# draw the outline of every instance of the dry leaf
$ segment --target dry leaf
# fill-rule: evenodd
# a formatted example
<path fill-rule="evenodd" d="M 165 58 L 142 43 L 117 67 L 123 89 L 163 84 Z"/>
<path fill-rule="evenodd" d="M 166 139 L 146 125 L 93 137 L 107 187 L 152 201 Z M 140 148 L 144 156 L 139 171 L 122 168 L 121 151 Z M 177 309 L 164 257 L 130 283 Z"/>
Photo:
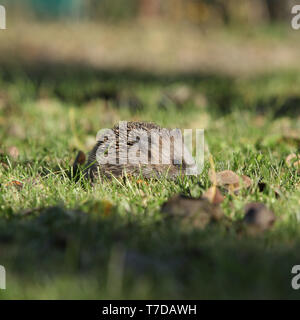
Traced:
<path fill-rule="evenodd" d="M 12 146 L 8 148 L 7 151 L 8 155 L 14 160 L 18 160 L 17 159 L 19 156 L 19 151 L 17 147 L 13 146 Z"/>
<path fill-rule="evenodd" d="M 10 181 L 7 185 L 6 183 L 6 186 L 13 186 L 17 188 L 19 190 L 21 190 L 23 187 L 23 183 L 19 181 L 15 180 Z"/>
<path fill-rule="evenodd" d="M 220 191 L 217 187 L 214 186 L 210 188 L 203 194 L 203 198 L 207 199 L 210 203 L 215 204 L 219 204 L 223 202 L 224 201 L 224 197 Z"/>
<path fill-rule="evenodd" d="M 213 184 L 215 178 L 217 185 L 220 186 L 233 185 L 239 183 L 239 176 L 235 173 L 234 172 L 229 170 L 224 170 L 226 171 L 217 172 L 215 173 L 215 177 L 214 176 L 213 172 L 210 171 L 210 178 Z"/>
<path fill-rule="evenodd" d="M 262 203 L 250 203 L 245 206 L 245 214 L 244 221 L 246 224 L 250 233 L 256 233 L 264 231 L 272 227 L 275 222 L 276 218 L 274 213 L 270 210 Z"/>
<path fill-rule="evenodd" d="M 225 188 L 230 191 L 234 192 L 238 192 L 240 189 L 244 188 L 248 188 L 252 185 L 252 181 L 249 177 L 244 175 L 240 177 L 234 172 L 230 170 L 220 171 L 222 172 L 217 172 L 214 174 L 210 169 L 209 175 L 212 182 L 213 184 L 215 180 L 216 186 L 220 186 Z"/>
<path fill-rule="evenodd" d="M 135 182 L 140 185 L 143 184 L 147 185 L 148 183 L 144 180 L 140 179 Z"/>
<path fill-rule="evenodd" d="M 251 187 L 252 183 L 252 181 L 248 176 L 244 175 L 242 177 L 242 183 L 244 188 L 248 188 Z"/>
<path fill-rule="evenodd" d="M 175 195 L 165 203 L 162 207 L 162 211 L 167 217 L 178 218 L 184 227 L 193 227 L 202 229 L 209 223 L 213 221 L 218 221 L 223 217 L 223 213 L 221 209 L 218 205 L 211 204 L 210 202 L 203 198 L 196 199 L 187 197 L 180 195 Z"/>
<path fill-rule="evenodd" d="M 287 156 L 285 161 L 286 161 L 287 166 L 290 167 L 294 166 L 295 168 L 299 168 L 300 166 L 300 160 L 299 155 L 297 155 L 294 153 L 291 154 Z"/>

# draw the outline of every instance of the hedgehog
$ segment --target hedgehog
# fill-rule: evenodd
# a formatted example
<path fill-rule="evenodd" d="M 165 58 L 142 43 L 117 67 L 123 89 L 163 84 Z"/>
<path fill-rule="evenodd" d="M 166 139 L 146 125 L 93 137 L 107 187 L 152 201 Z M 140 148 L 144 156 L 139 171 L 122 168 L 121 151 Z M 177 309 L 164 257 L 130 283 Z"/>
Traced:
<path fill-rule="evenodd" d="M 100 175 L 109 178 L 113 176 L 117 178 L 124 177 L 138 177 L 148 179 L 152 178 L 157 179 L 164 177 L 170 179 L 175 179 L 180 176 L 184 176 L 188 172 L 193 175 L 197 174 L 196 164 L 190 153 L 185 146 L 181 135 L 177 135 L 180 140 L 175 139 L 174 133 L 179 134 L 180 129 L 164 129 L 152 122 L 120 122 L 111 129 L 103 131 L 100 135 L 97 135 L 97 140 L 95 145 L 89 154 L 87 162 L 84 169 L 84 177 L 94 182 Z M 85 162 L 84 156 L 79 153 L 73 166 L 73 173 L 78 169 L 78 164 Z M 169 141 L 169 144 L 164 144 L 165 141 Z M 108 139 L 111 137 L 115 137 L 115 139 Z"/>

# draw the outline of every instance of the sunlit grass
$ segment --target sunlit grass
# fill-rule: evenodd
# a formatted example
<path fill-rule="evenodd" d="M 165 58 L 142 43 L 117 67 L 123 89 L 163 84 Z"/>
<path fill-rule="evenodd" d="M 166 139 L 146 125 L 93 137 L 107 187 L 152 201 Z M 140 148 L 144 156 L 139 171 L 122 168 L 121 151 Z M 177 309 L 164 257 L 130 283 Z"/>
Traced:
<path fill-rule="evenodd" d="M 179 107 L 171 105 L 166 109 L 159 107 L 159 100 L 163 92 L 175 84 L 181 86 L 183 82 L 156 79 L 148 82 L 128 76 L 134 92 L 144 104 L 142 110 L 133 110 L 128 106 L 118 107 L 114 101 L 105 102 L 100 96 L 87 101 L 82 98 L 86 92 L 93 92 L 104 83 L 89 75 L 85 80 L 91 85 L 80 87 L 79 75 L 75 73 L 72 85 L 67 86 L 57 83 L 53 86 L 38 85 L 29 78 L 18 75 L 14 83 L 2 79 L 0 111 L 1 162 L 0 167 L 0 263 L 7 268 L 7 290 L 0 292 L 2 298 L 247 298 L 297 298 L 297 293 L 290 288 L 290 271 L 293 265 L 299 263 L 299 174 L 296 168 L 289 168 L 285 162 L 286 156 L 299 148 L 297 139 L 284 140 L 281 135 L 299 131 L 300 123 L 298 116 L 273 118 L 273 111 L 269 104 L 262 114 L 255 103 L 279 93 L 289 97 L 291 79 L 289 74 L 279 74 L 272 77 L 245 80 L 238 84 L 228 79 L 187 79 L 187 86 L 207 97 L 207 104 L 198 106 L 193 100 Z M 199 198 L 211 185 L 208 175 L 209 165 L 207 160 L 203 173 L 197 178 L 188 177 L 174 181 L 163 180 L 142 182 L 135 179 L 116 181 L 103 180 L 93 186 L 87 181 L 72 181 L 67 174 L 78 149 L 90 150 L 99 129 L 113 126 L 118 120 L 134 120 L 153 121 L 163 126 L 186 128 L 205 125 L 206 161 L 211 153 L 217 171 L 229 169 L 252 178 L 252 186 L 236 195 L 227 195 L 222 207 L 227 217 L 238 222 L 243 216 L 244 205 L 252 201 L 263 202 L 276 213 L 277 223 L 272 230 L 254 238 L 238 234 L 235 228 L 228 229 L 221 225 L 210 226 L 203 230 L 183 230 L 175 223 L 165 220 L 160 207 L 171 196 L 177 193 Z M 20 155 L 14 160 L 8 152 L 10 146 L 17 146 Z M 111 80 L 116 87 L 125 90 L 114 75 Z M 258 182 L 266 182 L 266 188 L 260 192 Z M 13 181 L 23 183 L 21 189 Z M 279 190 L 279 198 L 273 190 Z M 277 90 L 271 90 L 275 83 Z"/>

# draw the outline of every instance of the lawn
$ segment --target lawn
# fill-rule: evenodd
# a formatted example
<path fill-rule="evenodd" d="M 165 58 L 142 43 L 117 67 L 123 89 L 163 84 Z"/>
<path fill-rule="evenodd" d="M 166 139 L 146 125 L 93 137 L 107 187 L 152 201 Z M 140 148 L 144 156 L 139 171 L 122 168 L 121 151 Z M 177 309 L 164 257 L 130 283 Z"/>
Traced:
<path fill-rule="evenodd" d="M 300 117 L 299 73 L 290 69 L 263 73 L 240 78 L 212 72 L 158 73 L 128 69 L 112 70 L 70 63 L 49 62 L 10 64 L 1 62 L 0 73 L 0 264 L 6 267 L 8 289 L 0 292 L 0 298 L 51 299 L 102 299 L 106 298 L 127 299 L 163 299 L 290 298 L 299 299 L 299 293 L 291 288 L 291 268 L 300 262 L 299 188 L 300 176 L 297 166 L 288 166 L 285 160 L 288 155 L 299 150 Z M 187 177 L 177 180 L 141 181 L 137 179 L 102 181 L 92 186 L 88 181 L 70 179 L 69 171 L 79 149 L 88 152 L 93 147 L 98 129 L 111 127 L 120 120 L 152 121 L 164 127 L 205 129 L 205 167 L 200 177 Z M 211 166 L 209 159 L 213 159 L 216 171 L 229 170 L 250 177 L 252 186 L 237 193 L 225 193 L 225 199 L 220 206 L 228 219 L 199 228 L 193 225 L 182 225 L 180 219 L 167 219 L 162 211 L 163 204 L 176 193 L 198 199 L 212 184 L 208 174 Z M 262 202 L 276 214 L 276 223 L 271 229 L 254 236 L 240 230 L 246 203 Z M 166 92 L 180 93 L 189 92 L 187 99 L 177 104 L 165 99 Z"/>

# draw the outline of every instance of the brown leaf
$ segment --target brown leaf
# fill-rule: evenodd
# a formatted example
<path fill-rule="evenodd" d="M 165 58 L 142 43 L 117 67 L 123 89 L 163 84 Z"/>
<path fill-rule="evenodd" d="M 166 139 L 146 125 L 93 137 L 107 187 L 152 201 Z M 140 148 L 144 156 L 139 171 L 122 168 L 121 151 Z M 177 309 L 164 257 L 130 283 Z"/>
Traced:
<path fill-rule="evenodd" d="M 224 170 L 226 171 L 216 172 L 215 176 L 216 182 L 216 184 L 219 186 L 233 185 L 239 183 L 239 177 L 237 174 L 230 170 Z M 212 172 L 210 170 L 210 178 L 213 183 L 214 177 Z"/>
<path fill-rule="evenodd" d="M 245 206 L 245 214 L 244 221 L 247 226 L 250 233 L 256 233 L 264 231 L 272 227 L 275 222 L 276 218 L 275 214 L 270 210 L 262 203 L 250 203 Z"/>
<path fill-rule="evenodd" d="M 17 160 L 19 156 L 19 151 L 17 147 L 13 146 L 12 146 L 8 148 L 7 151 L 8 155 L 14 160 Z"/>
<path fill-rule="evenodd" d="M 145 180 L 139 179 L 135 182 L 139 185 L 145 184 L 143 185 L 148 185 L 148 184 Z"/>
<path fill-rule="evenodd" d="M 202 229 L 209 223 L 213 221 L 218 221 L 223 217 L 223 213 L 219 206 L 210 203 L 207 199 L 201 198 L 196 199 L 187 197 L 180 195 L 175 195 L 165 203 L 162 207 L 162 212 L 168 217 L 180 219 L 180 221 L 184 226 L 189 227 L 193 227 Z"/>
<path fill-rule="evenodd" d="M 240 180 L 239 183 L 233 185 L 231 189 L 232 191 L 236 193 L 242 189 L 243 188 L 247 189 L 248 188 L 252 185 L 252 181 L 248 176 L 244 175 L 242 175 Z"/>
<path fill-rule="evenodd" d="M 17 188 L 19 190 L 21 190 L 23 187 L 23 183 L 19 181 L 15 180 L 13 180 L 11 181 L 5 185 L 8 186 L 13 186 Z"/>
<path fill-rule="evenodd" d="M 217 172 L 214 174 L 211 170 L 209 174 L 211 182 L 214 183 L 215 180 L 217 186 L 223 187 L 228 190 L 233 192 L 237 192 L 241 189 L 244 188 L 248 188 L 252 185 L 252 181 L 248 176 L 242 175 L 240 178 L 237 174 L 230 170 L 224 170 L 226 171 Z"/>
<path fill-rule="evenodd" d="M 222 202 L 224 201 L 224 197 L 220 191 L 217 187 L 214 186 L 210 188 L 203 194 L 203 198 L 207 199 L 210 203 L 218 205 L 217 204 L 223 203 Z"/>
<path fill-rule="evenodd" d="M 295 168 L 299 168 L 300 166 L 300 159 L 299 155 L 297 155 L 294 153 L 291 154 L 287 156 L 285 161 L 286 161 L 287 166 L 290 167 L 294 166 Z"/>
<path fill-rule="evenodd" d="M 242 177 L 242 182 L 244 187 L 247 188 L 251 187 L 252 183 L 252 181 L 248 176 L 244 175 Z"/>

